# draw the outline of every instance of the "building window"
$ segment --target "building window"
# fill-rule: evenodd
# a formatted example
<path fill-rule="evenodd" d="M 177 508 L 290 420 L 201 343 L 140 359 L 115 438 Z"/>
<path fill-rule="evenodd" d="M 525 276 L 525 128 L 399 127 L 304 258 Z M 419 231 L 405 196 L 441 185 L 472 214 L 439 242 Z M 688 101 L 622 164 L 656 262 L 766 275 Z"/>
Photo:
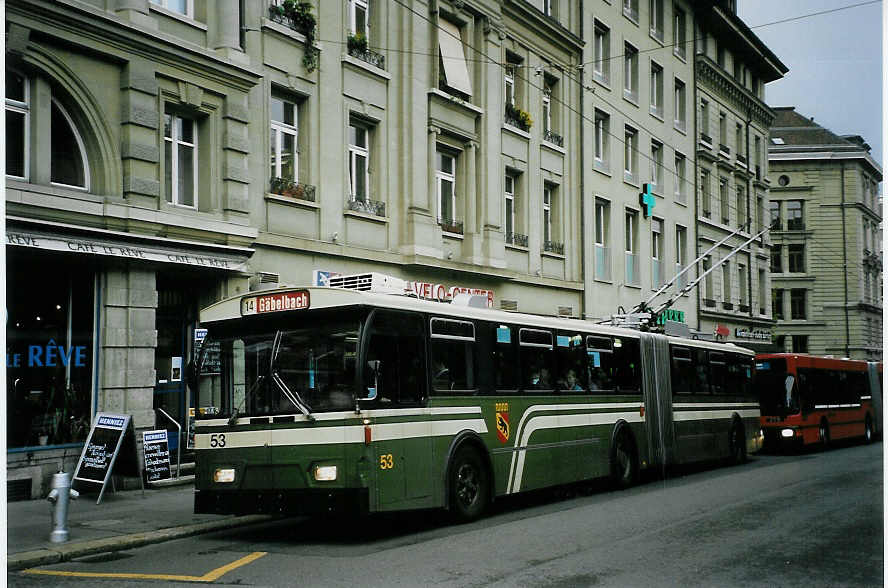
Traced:
<path fill-rule="evenodd" d="M 635 172 L 637 165 L 637 150 L 636 146 L 637 132 L 630 127 L 625 127 L 624 150 L 624 177 L 627 181 L 636 182 Z"/>
<path fill-rule="evenodd" d="M 731 283 L 730 260 L 722 261 L 722 298 L 724 302 L 730 304 L 731 300 Z"/>
<path fill-rule="evenodd" d="M 452 226 L 456 224 L 455 216 L 456 204 L 455 184 L 456 176 L 456 158 L 452 155 L 439 150 L 437 153 L 437 161 L 436 178 L 438 202 L 440 221 L 443 225 Z"/>
<path fill-rule="evenodd" d="M 638 0 L 623 0 L 623 14 L 635 23 L 638 24 Z"/>
<path fill-rule="evenodd" d="M 663 118 L 663 68 L 659 65 L 652 61 L 650 71 L 650 113 L 660 118 Z"/>
<path fill-rule="evenodd" d="M 517 65 L 508 61 L 504 68 L 504 101 L 507 106 L 515 106 L 516 101 L 515 98 L 515 73 Z"/>
<path fill-rule="evenodd" d="M 796 320 L 801 320 L 806 319 L 806 289 L 791 289 L 790 294 L 791 315 L 791 319 Z"/>
<path fill-rule="evenodd" d="M 687 231 L 686 227 L 680 225 L 676 225 L 675 240 L 675 273 L 677 276 L 684 270 L 687 263 Z M 677 289 L 684 288 L 688 283 L 688 273 L 686 272 L 678 277 L 676 284 Z"/>
<path fill-rule="evenodd" d="M 686 96 L 686 90 L 684 82 L 676 78 L 674 81 L 674 124 L 675 128 L 685 132 L 686 128 L 687 118 L 686 115 L 686 104 L 685 100 Z"/>
<path fill-rule="evenodd" d="M 792 351 L 795 353 L 808 353 L 808 335 L 792 335 Z"/>
<path fill-rule="evenodd" d="M 788 253 L 788 271 L 791 273 L 805 273 L 805 245 L 796 244 L 794 245 L 787 245 Z"/>
<path fill-rule="evenodd" d="M 757 136 L 754 137 L 755 171 L 755 179 L 760 181 L 763 179 L 764 171 L 762 160 L 761 138 Z"/>
<path fill-rule="evenodd" d="M 761 232 L 764 228 L 763 220 L 764 216 L 764 198 L 760 195 L 756 195 L 756 233 Z"/>
<path fill-rule="evenodd" d="M 729 214 L 729 206 L 728 183 L 726 178 L 720 176 L 719 180 L 721 219 L 722 224 L 728 225 L 730 221 Z"/>
<path fill-rule="evenodd" d="M 559 104 L 557 93 L 558 88 L 557 79 L 548 75 L 544 75 L 542 98 L 543 126 L 543 140 L 555 144 L 559 146 L 563 146 L 563 137 L 555 132 L 559 125 L 558 115 L 559 111 L 557 107 L 553 109 L 553 103 Z"/>
<path fill-rule="evenodd" d="M 651 226 L 651 245 L 652 267 L 652 287 L 657 288 L 664 283 L 663 258 L 663 221 L 660 219 L 652 219 Z"/>
<path fill-rule="evenodd" d="M 551 110 L 551 99 L 552 89 L 547 83 L 543 88 L 542 97 L 543 125 L 543 129 L 545 133 L 549 133 L 552 131 Z"/>
<path fill-rule="evenodd" d="M 662 193 L 663 181 L 662 173 L 663 165 L 663 146 L 659 141 L 652 140 L 651 145 L 651 181 L 654 186 L 654 191 L 658 193 Z"/>
<path fill-rule="evenodd" d="M 674 4 L 673 33 L 673 53 L 682 60 L 686 60 L 686 18 L 684 10 Z"/>
<path fill-rule="evenodd" d="M 675 153 L 675 181 L 674 194 L 676 201 L 685 204 L 686 200 L 687 187 L 685 185 L 685 175 L 686 159 L 681 153 Z"/>
<path fill-rule="evenodd" d="M 769 225 L 771 230 L 781 230 L 782 226 L 780 211 L 780 205 L 779 201 L 769 201 Z"/>
<path fill-rule="evenodd" d="M 805 225 L 803 215 L 803 201 L 799 200 L 788 200 L 786 203 L 787 230 L 805 230 Z"/>
<path fill-rule="evenodd" d="M 553 6 L 554 0 L 543 0 L 543 13 L 547 16 L 553 16 Z"/>
<path fill-rule="evenodd" d="M 62 186 L 89 190 L 89 171 L 84 143 L 69 114 L 57 100 L 52 99 L 51 104 L 51 183 Z"/>
<path fill-rule="evenodd" d="M 609 115 L 596 109 L 595 112 L 595 146 L 594 155 L 596 168 L 606 171 L 610 169 L 609 162 Z"/>
<path fill-rule="evenodd" d="M 727 116 L 725 112 L 721 112 L 719 116 L 719 148 L 720 152 L 729 153 L 730 151 L 727 145 Z"/>
<path fill-rule="evenodd" d="M 716 59 L 718 66 L 724 69 L 725 65 L 725 50 L 723 45 L 718 44 L 716 53 L 718 58 Z"/>
<path fill-rule="evenodd" d="M 701 115 L 700 117 L 701 141 L 710 145 L 711 147 L 712 140 L 708 133 L 709 133 L 709 102 L 705 99 L 701 101 Z"/>
<path fill-rule="evenodd" d="M 610 78 L 610 33 L 609 28 L 596 19 L 594 26 L 594 38 L 593 49 L 594 53 L 593 78 L 596 80 L 605 84 L 609 84 Z"/>
<path fill-rule="evenodd" d="M 735 124 L 735 152 L 739 161 L 744 164 L 746 163 L 745 158 L 745 152 L 743 136 L 743 127 L 739 124 Z"/>
<path fill-rule="evenodd" d="M 514 235 L 516 226 L 515 191 L 516 177 L 510 174 L 506 174 L 504 178 L 504 187 L 505 227 L 507 242 L 514 243 L 514 238 L 510 239 L 509 237 Z"/>
<path fill-rule="evenodd" d="M 664 38 L 664 4 L 663 0 L 650 0 L 650 34 L 656 39 L 662 42 Z"/>
<path fill-rule="evenodd" d="M 608 280 L 611 278 L 610 269 L 610 255 L 608 245 L 609 221 L 609 203 L 603 199 L 596 198 L 595 203 L 595 219 L 594 250 L 595 254 L 594 261 L 594 278 L 600 280 Z"/>
<path fill-rule="evenodd" d="M 448 91 L 452 90 L 467 97 L 472 96 L 472 91 L 469 73 L 462 40 L 460 28 L 456 24 L 439 17 L 438 26 L 439 50 L 441 78 L 439 86 L 442 90 Z"/>
<path fill-rule="evenodd" d="M 28 154 L 30 143 L 30 90 L 27 78 L 16 72 L 6 69 L 6 76 L 5 122 L 6 128 L 6 175 L 26 180 L 29 176 L 28 163 Z"/>
<path fill-rule="evenodd" d="M 553 221 L 553 212 L 556 208 L 555 196 L 556 192 L 555 186 L 545 182 L 543 190 L 543 237 L 545 250 L 550 250 L 553 248 L 546 249 L 545 244 L 551 244 L 555 241 L 555 233 L 553 232 L 556 227 Z"/>
<path fill-rule="evenodd" d="M 700 171 L 701 179 L 701 202 L 702 216 L 707 219 L 711 219 L 711 180 L 709 171 L 704 169 Z"/>
<path fill-rule="evenodd" d="M 624 48 L 624 97 L 634 103 L 638 102 L 638 50 L 629 43 L 625 43 Z"/>
<path fill-rule="evenodd" d="M 766 277 L 766 273 L 764 269 L 758 269 L 758 292 L 759 314 L 764 315 L 766 314 L 766 294 L 767 290 Z"/>
<path fill-rule="evenodd" d="M 743 264 L 738 264 L 738 276 L 739 298 L 739 304 L 742 306 L 748 306 L 747 291 L 747 277 L 746 268 Z"/>
<path fill-rule="evenodd" d="M 356 36 L 360 36 L 369 41 L 369 4 L 368 0 L 348 0 L 348 7 L 350 31 Z"/>
<path fill-rule="evenodd" d="M 711 268 L 712 270 L 711 258 L 707 256 L 703 259 L 702 264 L 704 287 L 704 304 L 706 300 L 711 301 L 710 306 L 714 305 L 713 292 L 713 282 Z"/>
<path fill-rule="evenodd" d="M 739 184 L 735 186 L 736 198 L 737 224 L 738 228 L 749 230 L 748 229 L 748 224 L 745 189 Z"/>
<path fill-rule="evenodd" d="M 150 0 L 151 3 L 162 7 L 172 12 L 175 12 L 189 17 L 193 17 L 193 0 Z"/>
<path fill-rule="evenodd" d="M 298 127 L 298 107 L 294 102 L 272 96 L 270 103 L 270 140 L 271 144 L 270 173 L 271 178 L 278 178 L 297 183 L 299 174 Z"/>
<path fill-rule="evenodd" d="M 783 273 L 782 256 L 782 247 L 779 245 L 773 245 L 770 254 L 770 271 L 773 273 Z"/>
<path fill-rule="evenodd" d="M 195 121 L 172 114 L 164 114 L 165 164 L 164 168 L 165 178 L 165 195 L 166 201 L 178 206 L 195 207 L 195 195 L 197 191 L 197 135 L 195 131 Z"/>
<path fill-rule="evenodd" d="M 784 291 L 781 289 L 772 289 L 772 317 L 776 320 L 782 320 L 785 318 L 784 311 L 784 304 L 783 295 Z"/>
<path fill-rule="evenodd" d="M 356 122 L 352 122 L 349 127 L 349 145 L 348 149 L 350 193 L 351 200 L 359 202 L 366 202 L 369 198 L 369 164 L 370 160 L 369 131 L 367 127 Z"/>
<path fill-rule="evenodd" d="M 639 284 L 638 257 L 636 253 L 637 249 L 637 222 L 638 212 L 627 210 L 625 216 L 625 232 L 624 239 L 626 266 L 625 269 L 625 275 L 626 283 L 635 285 Z"/>

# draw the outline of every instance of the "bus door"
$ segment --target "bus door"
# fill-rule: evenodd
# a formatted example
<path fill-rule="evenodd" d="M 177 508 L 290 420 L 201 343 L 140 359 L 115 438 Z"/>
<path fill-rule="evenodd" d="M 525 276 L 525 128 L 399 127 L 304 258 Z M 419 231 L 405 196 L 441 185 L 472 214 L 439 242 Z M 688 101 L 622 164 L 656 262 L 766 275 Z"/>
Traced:
<path fill-rule="evenodd" d="M 642 379 L 649 462 L 652 465 L 666 466 L 674 462 L 674 433 L 668 340 L 662 335 L 642 333 L 641 338 Z"/>
<path fill-rule="evenodd" d="M 376 310 L 368 321 L 368 330 L 363 345 L 363 382 L 366 389 L 365 398 L 373 398 L 362 403 L 371 421 L 371 469 L 374 473 L 375 496 L 371 495 L 371 505 L 381 509 L 420 507 L 431 498 L 433 489 L 431 424 L 429 411 L 420 409 L 427 404 L 426 354 L 424 320 L 417 314 L 384 310 Z"/>

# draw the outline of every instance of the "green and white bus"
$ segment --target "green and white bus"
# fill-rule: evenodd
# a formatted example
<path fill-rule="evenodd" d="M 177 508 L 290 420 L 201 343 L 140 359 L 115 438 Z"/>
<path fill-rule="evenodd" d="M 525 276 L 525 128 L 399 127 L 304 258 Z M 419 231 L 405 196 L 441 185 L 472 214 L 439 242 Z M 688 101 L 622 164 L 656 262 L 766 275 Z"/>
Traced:
<path fill-rule="evenodd" d="M 200 320 L 207 333 L 189 378 L 200 408 L 195 423 L 196 513 L 281 513 L 372 512 L 445 507 L 459 520 L 475 519 L 497 497 L 609 475 L 619 487 L 634 483 L 641 469 L 726 458 L 739 462 L 760 446 L 759 406 L 752 388 L 754 353 L 734 345 L 692 340 L 568 319 L 492 310 L 481 296 L 459 295 L 449 304 L 396 295 L 342 289 L 308 287 L 255 292 L 221 301 L 202 311 Z"/>

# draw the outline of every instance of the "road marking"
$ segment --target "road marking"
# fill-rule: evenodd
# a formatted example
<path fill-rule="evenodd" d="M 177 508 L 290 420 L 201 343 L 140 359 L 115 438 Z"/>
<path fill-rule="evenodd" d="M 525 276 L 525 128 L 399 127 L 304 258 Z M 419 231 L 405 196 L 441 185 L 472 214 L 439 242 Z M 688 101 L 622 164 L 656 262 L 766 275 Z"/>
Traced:
<path fill-rule="evenodd" d="M 268 552 L 254 552 L 235 561 L 215 569 L 202 576 L 163 574 L 117 573 L 85 572 L 52 570 L 26 569 L 23 573 L 31 574 L 73 577 L 132 579 L 160 580 L 194 582 L 213 582 L 232 570 L 250 563 L 266 555 Z"/>

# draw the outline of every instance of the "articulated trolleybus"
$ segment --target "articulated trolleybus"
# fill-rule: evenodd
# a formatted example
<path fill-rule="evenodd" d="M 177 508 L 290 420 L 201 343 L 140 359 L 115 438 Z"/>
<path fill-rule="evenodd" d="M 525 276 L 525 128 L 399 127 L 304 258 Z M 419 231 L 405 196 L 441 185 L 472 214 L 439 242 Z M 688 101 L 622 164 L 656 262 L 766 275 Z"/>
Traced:
<path fill-rule="evenodd" d="M 475 519 L 496 497 L 610 475 L 618 486 L 632 485 L 641 469 L 724 458 L 740 462 L 760 444 L 759 407 L 752 388 L 753 352 L 728 344 L 698 341 L 579 321 L 491 310 L 486 297 L 458 294 L 450 304 L 379 292 L 307 287 L 255 292 L 218 302 L 201 312 L 201 325 L 209 330 L 190 379 L 201 407 L 195 423 L 196 513 L 276 512 L 307 514 L 340 511 L 363 513 L 424 508 L 448 508 L 457 520 Z"/>
<path fill-rule="evenodd" d="M 881 431 L 882 405 L 882 363 L 814 356 L 802 354 L 778 353 L 756 355 L 756 389 L 760 392 L 761 422 L 766 447 L 775 447 L 783 445 L 808 446 L 818 444 L 825 448 L 834 439 L 861 437 L 868 443 Z"/>

